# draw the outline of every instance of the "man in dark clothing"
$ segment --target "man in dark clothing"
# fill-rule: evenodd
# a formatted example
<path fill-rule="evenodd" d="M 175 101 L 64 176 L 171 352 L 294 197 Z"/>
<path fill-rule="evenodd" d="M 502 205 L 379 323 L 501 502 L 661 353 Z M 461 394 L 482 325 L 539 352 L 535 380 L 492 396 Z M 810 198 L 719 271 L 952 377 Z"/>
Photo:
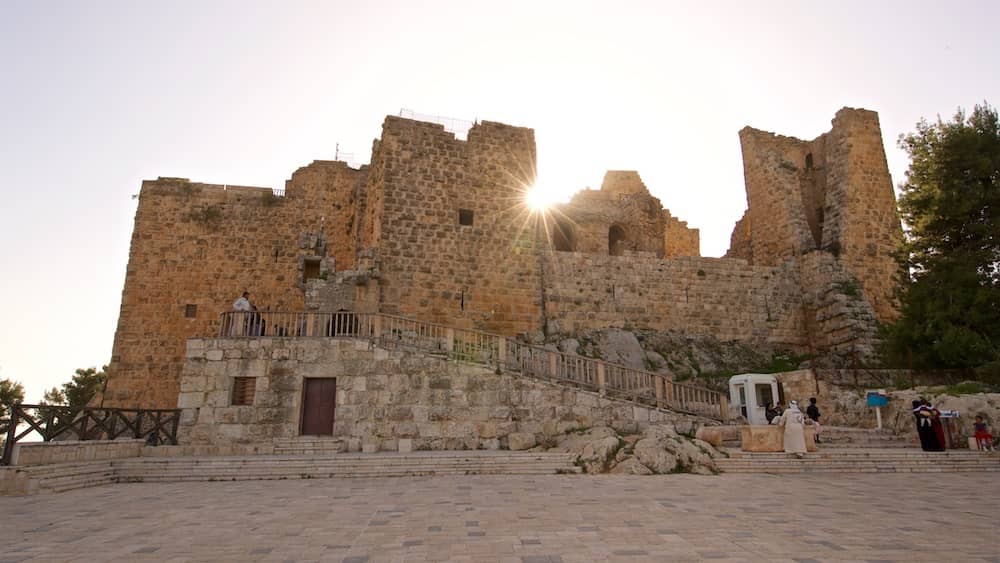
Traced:
<path fill-rule="evenodd" d="M 806 410 L 806 415 L 814 422 L 815 434 L 815 442 L 820 444 L 820 431 L 821 427 L 819 423 L 820 416 L 820 412 L 816 404 L 818 399 L 810 397 L 809 401 L 810 403 Z"/>
<path fill-rule="evenodd" d="M 770 425 L 773 419 L 781 415 L 781 410 L 776 406 L 772 406 L 770 402 L 766 402 L 765 405 L 765 416 L 768 424 Z"/>

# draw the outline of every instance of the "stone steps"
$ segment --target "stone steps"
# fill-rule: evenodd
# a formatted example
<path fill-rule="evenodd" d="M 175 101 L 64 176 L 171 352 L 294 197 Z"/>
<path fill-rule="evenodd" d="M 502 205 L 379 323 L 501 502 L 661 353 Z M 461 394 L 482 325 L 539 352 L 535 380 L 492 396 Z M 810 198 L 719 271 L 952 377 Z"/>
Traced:
<path fill-rule="evenodd" d="M 320 438 L 299 437 L 295 438 L 274 439 L 274 454 L 279 455 L 307 455 L 322 456 L 342 453 L 348 451 L 348 446 L 347 441 L 341 438 Z"/>
<path fill-rule="evenodd" d="M 573 465 L 574 454 L 554 453 L 474 452 L 418 452 L 411 454 L 340 454 L 329 456 L 262 455 L 237 457 L 147 457 L 95 462 L 18 467 L 16 471 L 27 476 L 28 482 L 18 494 L 57 492 L 121 482 L 168 482 L 262 480 L 364 477 L 368 478 L 443 475 L 536 475 L 580 472 L 579 468 Z"/>
<path fill-rule="evenodd" d="M 757 453 L 730 451 L 730 458 L 717 460 L 720 471 L 732 473 L 769 473 L 778 474 L 801 473 L 864 473 L 907 472 L 933 473 L 944 472 L 1000 472 L 1000 455 L 969 451 L 927 452 L 894 448 L 885 450 L 867 449 L 843 449 L 810 453 L 800 459 L 790 454 L 780 453 Z"/>
<path fill-rule="evenodd" d="M 845 448 L 912 448 L 919 445 L 909 439 L 899 436 L 888 430 L 884 430 L 844 427 L 824 426 L 821 433 L 822 447 Z"/>

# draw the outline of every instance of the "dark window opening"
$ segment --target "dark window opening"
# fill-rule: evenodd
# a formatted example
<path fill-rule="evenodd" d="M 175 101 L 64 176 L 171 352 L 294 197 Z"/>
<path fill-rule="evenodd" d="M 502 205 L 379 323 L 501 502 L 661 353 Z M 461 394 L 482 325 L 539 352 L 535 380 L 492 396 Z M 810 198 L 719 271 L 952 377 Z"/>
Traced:
<path fill-rule="evenodd" d="M 235 377 L 233 382 L 232 397 L 231 403 L 233 406 L 248 405 L 253 405 L 254 400 L 256 377 Z"/>
<path fill-rule="evenodd" d="M 557 220 L 554 227 L 552 235 L 553 245 L 556 251 L 576 252 L 576 244 L 573 226 L 568 221 L 562 220 Z"/>
<path fill-rule="evenodd" d="M 805 166 L 807 170 L 809 170 L 813 169 L 814 165 L 813 156 L 811 153 L 808 153 L 805 158 Z"/>
<path fill-rule="evenodd" d="M 459 224 L 465 226 L 472 226 L 474 221 L 474 211 L 467 209 L 459 209 Z"/>
<path fill-rule="evenodd" d="M 185 312 L 184 314 L 185 318 L 196 318 L 197 312 L 197 305 L 193 304 L 186 304 L 185 307 Z"/>
<path fill-rule="evenodd" d="M 621 256 L 624 254 L 625 240 L 625 233 L 623 228 L 617 225 L 612 225 L 609 230 L 608 241 L 609 254 L 612 256 Z"/>
<path fill-rule="evenodd" d="M 312 279 L 316 279 L 320 278 L 320 260 L 316 259 L 305 259 L 303 267 L 303 282 Z"/>

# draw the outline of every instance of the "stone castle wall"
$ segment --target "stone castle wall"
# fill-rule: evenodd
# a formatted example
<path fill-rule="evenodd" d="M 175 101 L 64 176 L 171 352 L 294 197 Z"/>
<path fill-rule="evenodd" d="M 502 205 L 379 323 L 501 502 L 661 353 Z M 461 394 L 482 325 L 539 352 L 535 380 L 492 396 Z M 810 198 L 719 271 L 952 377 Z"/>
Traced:
<path fill-rule="evenodd" d="M 366 173 L 337 162 L 318 162 L 298 170 L 288 183 L 285 197 L 276 197 L 270 189 L 200 184 L 181 179 L 164 178 L 144 182 L 139 200 L 107 388 L 103 396 L 104 406 L 157 406 L 170 408 L 175 402 L 186 339 L 211 334 L 218 330 L 218 313 L 231 309 L 233 301 L 246 289 L 260 309 L 299 310 L 303 308 L 303 275 L 307 260 L 318 260 L 329 251 L 349 262 L 352 233 L 348 233 L 350 198 Z"/>
<path fill-rule="evenodd" d="M 664 220 L 664 245 L 663 258 L 688 257 L 700 257 L 700 233 L 698 229 L 689 228 L 686 222 L 676 218 L 667 210 L 663 210 Z"/>
<path fill-rule="evenodd" d="M 546 272 L 546 316 L 552 328 L 567 332 L 606 327 L 638 327 L 701 334 L 712 334 L 723 340 L 759 340 L 794 349 L 802 349 L 806 341 L 801 310 L 801 291 L 794 262 L 780 267 L 752 266 L 738 259 L 686 257 L 669 260 L 645 253 L 630 253 L 623 257 L 554 252 L 549 255 Z"/>
<path fill-rule="evenodd" d="M 888 171 L 877 113 L 866 110 L 843 108 L 834 118 L 831 131 L 808 142 L 747 127 L 740 132 L 749 210 L 734 230 L 730 256 L 748 258 L 755 264 L 774 265 L 817 249 L 824 250 L 839 258 L 849 274 L 857 279 L 881 321 L 889 320 L 896 314 L 892 299 L 898 267 L 892 256 L 902 236 L 891 180 Z"/>
<path fill-rule="evenodd" d="M 185 339 L 216 334 L 218 317 L 244 289 L 261 309 L 376 311 L 504 334 L 626 326 L 713 335 L 721 339 L 762 341 L 811 354 L 833 353 L 861 358 L 871 351 L 875 319 L 890 318 L 893 264 L 889 252 L 900 234 L 876 113 L 846 109 L 837 113 L 831 132 L 808 142 L 749 129 L 741 131 L 749 207 L 735 229 L 728 259 L 698 258 L 698 232 L 670 214 L 633 171 L 609 171 L 600 190 L 584 190 L 540 220 L 524 204 L 524 195 L 534 181 L 535 147 L 532 129 L 487 122 L 474 125 L 463 142 L 438 125 L 388 116 L 372 149 L 371 165 L 355 170 L 340 162 L 318 161 L 294 172 L 280 198 L 268 189 L 205 185 L 168 177 L 142 183 L 104 406 L 171 407 L 176 403 Z"/>
<path fill-rule="evenodd" d="M 377 253 L 381 311 L 432 321 L 485 329 L 509 334 L 537 327 L 540 308 L 540 280 L 537 273 L 534 226 L 522 201 L 528 188 L 534 182 L 535 150 L 533 130 L 484 121 L 470 128 L 466 141 L 458 140 L 439 125 L 391 117 L 387 119 L 372 162 L 373 173 L 367 189 L 371 197 L 363 244 Z"/>
<path fill-rule="evenodd" d="M 603 255 L 621 255 L 627 252 L 647 252 L 662 257 L 699 256 L 699 232 L 671 215 L 659 199 L 651 195 L 636 171 L 607 171 L 600 190 L 587 189 L 577 193 L 569 203 L 555 206 L 545 224 L 549 246 L 558 250 Z"/>
<path fill-rule="evenodd" d="M 659 411 L 601 397 L 595 393 L 558 386 L 508 374 L 498 374 L 489 368 L 412 353 L 369 348 L 368 342 L 332 339 L 253 339 L 193 339 L 188 342 L 178 404 L 183 409 L 179 440 L 184 444 L 251 444 L 298 436 L 304 379 L 311 377 L 337 378 L 333 436 L 378 443 L 380 450 L 395 450 L 397 438 L 412 438 L 414 449 L 494 449 L 505 446 L 510 433 L 530 433 L 540 440 L 574 429 L 603 425 L 635 431 L 651 423 L 682 423 L 688 428 L 702 420 L 696 417 Z M 237 406 L 230 405 L 234 377 L 256 377 L 254 405 Z"/>

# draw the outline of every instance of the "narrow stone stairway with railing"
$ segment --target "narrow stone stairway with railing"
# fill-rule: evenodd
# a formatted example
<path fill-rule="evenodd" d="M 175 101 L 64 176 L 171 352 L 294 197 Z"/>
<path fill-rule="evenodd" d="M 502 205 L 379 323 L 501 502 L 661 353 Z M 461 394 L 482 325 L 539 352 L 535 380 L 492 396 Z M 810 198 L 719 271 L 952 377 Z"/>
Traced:
<path fill-rule="evenodd" d="M 219 338 L 350 338 L 368 341 L 371 345 L 390 350 L 411 350 L 458 361 L 468 362 L 527 377 L 597 392 L 610 399 L 632 402 L 644 406 L 723 421 L 730 417 L 727 395 L 711 389 L 675 382 L 668 376 L 605 361 L 561 352 L 513 338 L 472 329 L 450 327 L 382 313 L 250 312 L 225 312 L 220 315 Z"/>

